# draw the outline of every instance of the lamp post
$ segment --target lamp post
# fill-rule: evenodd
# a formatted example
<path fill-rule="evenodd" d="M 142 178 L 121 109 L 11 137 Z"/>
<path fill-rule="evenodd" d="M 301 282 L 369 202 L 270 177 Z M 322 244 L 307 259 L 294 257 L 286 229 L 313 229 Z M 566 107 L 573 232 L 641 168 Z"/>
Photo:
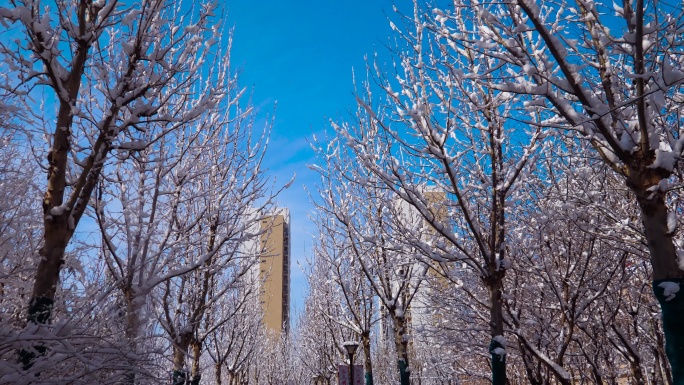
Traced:
<path fill-rule="evenodd" d="M 343 345 L 347 351 L 348 352 L 349 360 L 349 377 L 350 379 L 349 384 L 352 385 L 354 381 L 353 364 L 353 360 L 354 354 L 357 349 L 359 345 L 359 343 L 355 341 L 348 341 L 343 343 Z"/>

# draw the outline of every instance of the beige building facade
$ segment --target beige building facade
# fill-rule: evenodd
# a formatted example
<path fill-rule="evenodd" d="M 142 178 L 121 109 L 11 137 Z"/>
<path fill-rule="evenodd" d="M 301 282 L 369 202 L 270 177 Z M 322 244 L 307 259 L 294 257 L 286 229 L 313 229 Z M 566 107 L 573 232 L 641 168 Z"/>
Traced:
<path fill-rule="evenodd" d="M 261 220 L 260 226 L 262 233 L 260 237 L 260 245 L 261 253 L 259 261 L 260 301 L 264 316 L 264 326 L 278 336 L 288 332 L 289 321 L 290 283 L 290 218 L 288 209 L 278 209 L 274 214 Z"/>

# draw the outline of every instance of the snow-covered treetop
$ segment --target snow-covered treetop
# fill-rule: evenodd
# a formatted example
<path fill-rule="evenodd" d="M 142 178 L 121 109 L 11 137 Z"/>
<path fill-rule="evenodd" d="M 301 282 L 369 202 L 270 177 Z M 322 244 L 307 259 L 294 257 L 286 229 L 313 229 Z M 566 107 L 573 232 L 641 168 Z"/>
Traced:
<path fill-rule="evenodd" d="M 434 9 L 425 18 L 425 27 L 434 33 L 444 51 L 467 52 L 487 64 L 475 68 L 461 68 L 456 73 L 458 78 L 475 78 L 484 86 L 517 95 L 522 110 L 515 113 L 529 125 L 573 130 L 590 141 L 615 170 L 628 177 L 645 172 L 644 167 L 656 171 L 646 187 L 659 183 L 656 179 L 669 176 L 679 159 L 683 148 L 684 140 L 680 134 L 682 118 L 678 108 L 684 99 L 681 86 L 684 82 L 684 40 L 681 28 L 684 11 L 681 3 L 669 1 L 663 2 L 625 2 L 623 8 L 611 2 L 595 2 L 591 1 L 542 3 L 530 0 L 516 0 L 494 3 L 465 0 L 454 0 L 454 8 L 447 10 Z"/>

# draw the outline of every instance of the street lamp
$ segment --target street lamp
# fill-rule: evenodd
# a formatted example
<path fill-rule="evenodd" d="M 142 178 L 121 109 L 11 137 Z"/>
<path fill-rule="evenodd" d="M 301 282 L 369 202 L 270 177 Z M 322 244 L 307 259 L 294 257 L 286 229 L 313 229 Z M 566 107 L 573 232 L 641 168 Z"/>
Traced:
<path fill-rule="evenodd" d="M 354 380 L 353 365 L 353 360 L 354 354 L 357 349 L 359 345 L 359 343 L 355 341 L 348 341 L 343 343 L 343 345 L 347 351 L 348 352 L 349 360 L 349 374 L 350 378 L 349 385 L 353 384 Z"/>

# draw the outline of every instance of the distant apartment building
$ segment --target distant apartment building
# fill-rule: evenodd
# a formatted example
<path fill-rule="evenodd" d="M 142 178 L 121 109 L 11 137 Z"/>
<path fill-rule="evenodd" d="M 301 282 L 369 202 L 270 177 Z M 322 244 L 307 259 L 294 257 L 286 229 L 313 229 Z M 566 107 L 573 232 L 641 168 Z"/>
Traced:
<path fill-rule="evenodd" d="M 439 292 L 441 288 L 446 289 L 449 283 L 447 279 L 442 276 L 443 271 L 452 263 L 440 263 L 423 255 L 420 259 L 416 259 L 410 268 L 414 275 L 410 280 L 409 287 L 405 289 L 407 293 L 416 290 L 408 307 L 404 313 L 412 336 L 417 337 L 422 333 L 417 330 L 426 330 L 434 327 L 442 320 L 440 314 L 435 312 L 436 308 L 433 302 L 435 291 Z M 392 209 L 394 214 L 402 225 L 415 230 L 423 242 L 430 242 L 437 234 L 420 212 L 410 204 L 404 200 L 397 198 L 394 202 Z M 429 216 L 433 217 L 446 226 L 448 224 L 447 195 L 444 190 L 425 186 L 421 192 L 425 200 L 424 204 Z M 394 339 L 391 328 L 391 320 L 384 306 L 379 306 L 380 316 L 379 328 L 381 341 Z M 393 291 L 398 289 L 401 282 L 396 281 L 392 283 Z M 427 268 L 427 274 L 423 275 L 418 272 Z"/>
<path fill-rule="evenodd" d="M 263 320 L 264 326 L 278 336 L 288 332 L 290 297 L 290 221 L 289 210 L 280 208 L 276 210 L 273 214 L 262 219 L 260 225 L 262 233 L 260 237 L 259 277 L 260 285 L 260 301 L 264 316 Z"/>
<path fill-rule="evenodd" d="M 416 293 L 406 314 L 410 327 L 421 329 L 432 326 L 441 321 L 441 316 L 433 311 L 435 307 L 432 300 L 435 290 L 445 289 L 449 285 L 448 280 L 441 275 L 451 263 L 440 263 L 431 259 L 427 256 L 423 256 L 420 263 L 417 259 L 414 266 L 414 271 L 421 271 L 421 266 L 427 268 L 427 275 L 414 279 L 413 284 L 418 285 L 420 280 L 420 288 Z M 397 212 L 401 217 L 403 223 L 415 228 L 420 228 L 422 242 L 431 242 L 434 237 L 440 238 L 435 230 L 417 209 L 405 201 L 399 200 L 397 204 Z M 445 191 L 434 187 L 425 186 L 421 191 L 425 201 L 427 216 L 431 216 L 446 227 L 448 226 L 447 195 Z"/>

